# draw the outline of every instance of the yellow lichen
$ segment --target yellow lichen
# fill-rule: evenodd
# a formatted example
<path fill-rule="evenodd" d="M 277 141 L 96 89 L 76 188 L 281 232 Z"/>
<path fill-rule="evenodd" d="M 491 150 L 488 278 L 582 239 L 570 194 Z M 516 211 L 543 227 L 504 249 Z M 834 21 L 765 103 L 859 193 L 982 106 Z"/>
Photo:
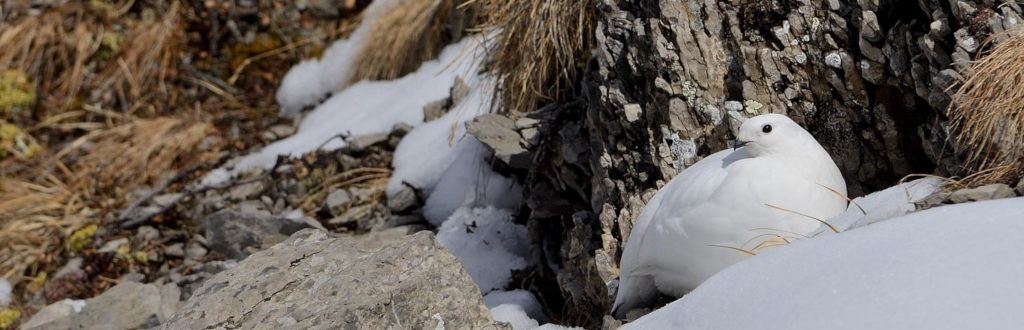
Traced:
<path fill-rule="evenodd" d="M 124 39 L 124 35 L 116 32 L 107 32 L 102 35 L 100 39 L 100 47 L 97 53 L 97 57 L 102 60 L 110 59 L 120 51 Z"/>
<path fill-rule="evenodd" d="M 69 239 L 69 243 L 71 251 L 75 252 L 80 251 L 90 246 L 93 242 L 93 236 L 99 228 L 94 224 L 80 229 L 74 232 Z"/>
<path fill-rule="evenodd" d="M 135 262 L 143 264 L 148 262 L 148 256 L 145 252 L 141 251 L 138 251 L 134 253 L 133 257 Z"/>
<path fill-rule="evenodd" d="M 0 329 L 7 329 L 13 325 L 21 316 L 21 312 L 15 308 L 11 307 L 0 311 Z"/>
<path fill-rule="evenodd" d="M 18 156 L 22 158 L 30 158 L 40 151 L 40 147 L 31 136 L 26 133 L 19 127 L 0 120 L 0 159 L 6 158 L 11 150 Z"/>
<path fill-rule="evenodd" d="M 19 70 L 6 70 L 0 76 L 0 115 L 8 109 L 18 110 L 17 107 L 27 107 L 34 104 L 36 97 L 36 92 L 33 86 L 30 82 L 28 75 L 24 72 Z"/>
<path fill-rule="evenodd" d="M 42 271 L 35 277 L 31 280 L 28 286 L 29 293 L 34 293 L 43 288 L 48 278 L 48 272 Z"/>

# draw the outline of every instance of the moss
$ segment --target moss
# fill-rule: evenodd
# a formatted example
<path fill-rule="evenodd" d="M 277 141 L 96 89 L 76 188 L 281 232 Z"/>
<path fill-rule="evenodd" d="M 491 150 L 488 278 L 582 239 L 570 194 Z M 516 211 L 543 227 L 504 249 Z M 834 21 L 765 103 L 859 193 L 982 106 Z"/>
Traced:
<path fill-rule="evenodd" d="M 26 133 L 18 126 L 2 121 L 0 121 L 0 159 L 8 158 L 8 150 L 16 150 L 17 156 L 25 158 L 30 158 L 37 154 L 41 149 L 32 137 Z"/>
<path fill-rule="evenodd" d="M 93 237 L 99 227 L 94 224 L 80 229 L 74 232 L 69 239 L 69 243 L 71 251 L 75 252 L 80 251 L 88 247 L 93 243 L 94 239 Z"/>
<path fill-rule="evenodd" d="M 0 329 L 7 329 L 13 325 L 21 316 L 21 312 L 14 308 L 8 308 L 0 311 Z"/>
<path fill-rule="evenodd" d="M 100 47 L 96 54 L 100 60 L 106 60 L 115 56 L 120 50 L 125 38 L 123 34 L 114 32 L 106 32 L 100 38 Z"/>
<path fill-rule="evenodd" d="M 136 263 L 144 264 L 148 262 L 148 256 L 145 252 L 141 251 L 138 251 L 133 254 L 133 258 Z"/>
<path fill-rule="evenodd" d="M 44 271 L 41 272 L 35 277 L 31 280 L 28 286 L 29 293 L 34 293 L 44 287 L 48 278 L 48 273 Z"/>
<path fill-rule="evenodd" d="M 2 114 L 8 109 L 14 109 L 32 106 L 35 102 L 36 96 L 36 92 L 26 73 L 19 70 L 8 70 L 0 74 L 0 114 Z"/>
<path fill-rule="evenodd" d="M 92 9 L 104 14 L 109 17 L 115 17 L 118 11 L 114 4 L 108 1 L 100 0 L 90 0 L 89 5 Z"/>

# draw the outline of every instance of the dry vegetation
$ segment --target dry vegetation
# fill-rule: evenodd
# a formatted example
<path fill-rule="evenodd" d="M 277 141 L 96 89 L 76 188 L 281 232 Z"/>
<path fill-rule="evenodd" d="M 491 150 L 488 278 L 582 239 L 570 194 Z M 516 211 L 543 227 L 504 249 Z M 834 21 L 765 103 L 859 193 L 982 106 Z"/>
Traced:
<path fill-rule="evenodd" d="M 501 106 L 498 110 L 502 112 L 531 112 L 543 104 L 564 102 L 568 101 L 583 65 L 588 59 L 598 18 L 597 7 L 593 0 L 570 1 L 552 0 L 514 1 L 494 0 L 473 0 L 467 1 L 480 9 L 482 20 L 478 30 L 484 33 L 501 31 L 488 45 L 489 62 L 487 69 L 499 78 L 495 91 Z"/>
<path fill-rule="evenodd" d="M 969 174 L 967 182 L 959 183 L 970 186 L 986 183 L 1014 183 L 1024 175 L 1024 100 L 1024 56 L 1024 35 L 1019 32 L 1008 32 L 992 36 L 986 43 L 991 45 L 989 52 L 978 59 L 971 68 L 963 72 L 965 80 L 955 94 L 949 112 L 956 135 L 955 148 L 965 156 L 964 173 Z"/>
<path fill-rule="evenodd" d="M 373 41 L 364 43 L 357 56 L 350 82 L 366 79 L 373 80 L 388 80 L 398 78 L 416 70 L 422 63 L 436 58 L 445 46 L 460 39 L 475 20 L 475 8 L 471 6 L 459 7 L 459 0 L 408 0 L 397 7 L 384 13 L 373 21 L 366 38 Z"/>
<path fill-rule="evenodd" d="M 15 283 L 18 296 L 40 290 L 32 282 L 59 268 L 67 258 L 89 252 L 77 250 L 76 231 L 99 228 L 109 236 L 120 235 L 114 213 L 128 204 L 132 196 L 183 171 L 187 179 L 195 179 L 223 159 L 222 150 L 240 151 L 266 142 L 259 133 L 279 121 L 272 89 L 292 64 L 322 51 L 323 45 L 346 30 L 346 24 L 336 19 L 322 26 L 303 19 L 288 26 L 271 19 L 277 4 L 254 14 L 233 14 L 230 6 L 205 6 L 211 2 L 185 0 L 149 2 L 126 0 L 67 1 L 51 7 L 30 8 L 26 1 L 6 1 L 0 26 L 0 134 L 0 216 L 0 277 Z M 259 31 L 256 43 L 243 45 L 213 19 L 233 19 Z M 120 266 L 96 264 L 86 280 L 95 288 L 103 288 Z M 181 185 L 170 185 L 169 190 L 182 189 Z"/>

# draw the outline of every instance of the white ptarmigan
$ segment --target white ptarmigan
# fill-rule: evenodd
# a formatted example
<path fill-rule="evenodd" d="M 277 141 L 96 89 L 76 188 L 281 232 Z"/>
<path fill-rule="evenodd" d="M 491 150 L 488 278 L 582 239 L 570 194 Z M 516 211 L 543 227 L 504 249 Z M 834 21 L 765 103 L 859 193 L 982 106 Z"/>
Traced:
<path fill-rule="evenodd" d="M 611 315 L 622 320 L 628 310 L 652 304 L 659 292 L 678 297 L 692 290 L 714 274 L 744 258 L 742 253 L 729 247 L 748 250 L 777 235 L 784 236 L 804 235 L 818 228 L 821 223 L 809 217 L 825 220 L 846 210 L 847 201 L 826 187 L 846 195 L 847 191 L 842 175 L 830 156 L 807 131 L 784 115 L 768 114 L 747 119 L 740 127 L 735 148 L 721 151 L 709 156 L 683 171 L 662 188 L 647 204 L 632 228 L 621 259 L 619 287 Z"/>

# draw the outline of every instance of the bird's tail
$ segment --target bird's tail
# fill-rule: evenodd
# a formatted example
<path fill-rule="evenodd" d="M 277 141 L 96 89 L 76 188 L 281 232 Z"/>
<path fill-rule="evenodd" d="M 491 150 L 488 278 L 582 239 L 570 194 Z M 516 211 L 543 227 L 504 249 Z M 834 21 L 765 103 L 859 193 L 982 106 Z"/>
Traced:
<path fill-rule="evenodd" d="M 658 297 L 657 290 L 652 276 L 648 275 L 634 276 L 625 275 L 620 277 L 618 292 L 611 312 L 612 316 L 620 320 L 625 319 L 627 312 L 635 308 L 644 307 L 653 303 Z"/>

